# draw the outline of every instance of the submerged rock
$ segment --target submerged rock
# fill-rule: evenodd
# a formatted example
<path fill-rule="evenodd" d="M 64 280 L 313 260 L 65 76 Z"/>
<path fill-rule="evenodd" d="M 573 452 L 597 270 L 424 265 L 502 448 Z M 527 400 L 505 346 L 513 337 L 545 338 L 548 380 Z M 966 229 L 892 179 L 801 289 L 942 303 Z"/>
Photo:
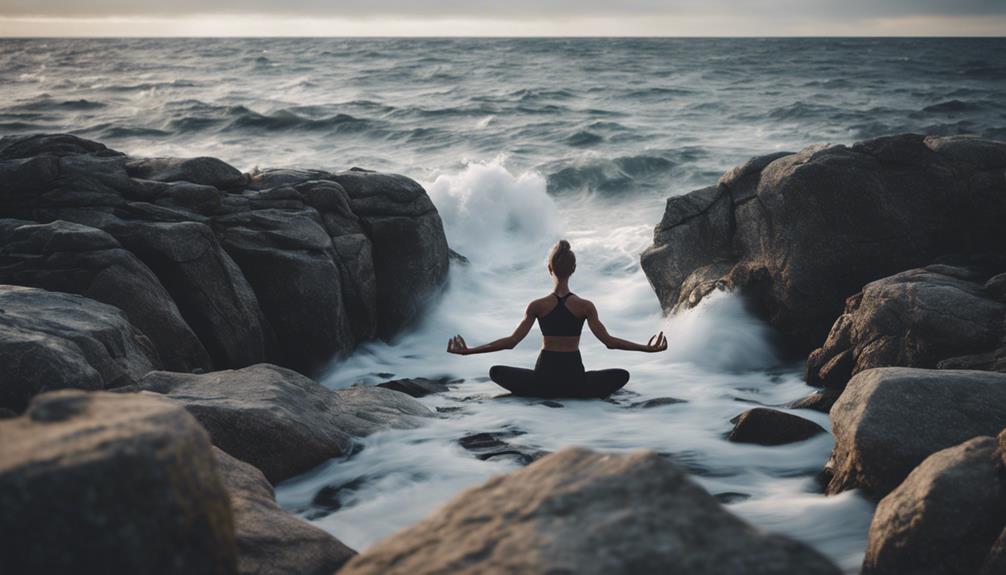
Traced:
<path fill-rule="evenodd" d="M 32 288 L 0 285 L 0 363 L 3 367 L 0 377 L 0 407 L 19 412 L 24 410 L 32 396 L 47 391 L 69 388 L 89 390 L 100 390 L 132 384 L 148 372 L 159 367 L 160 362 L 151 342 L 131 325 L 119 309 L 84 297 Z"/>
<path fill-rule="evenodd" d="M 863 575 L 895 575 L 906 573 L 921 575 L 955 575 L 961 573 L 977 573 L 988 555 L 993 543 L 1006 525 L 1006 473 L 1003 456 L 993 437 L 976 437 L 960 445 L 939 451 L 928 457 L 893 491 L 879 503 L 870 527 L 869 540 L 862 571 Z"/>
<path fill-rule="evenodd" d="M 269 364 L 260 364 L 237 370 L 221 371 L 198 375 L 167 372 L 150 372 L 136 385 L 137 389 L 164 394 L 185 406 L 208 431 L 214 444 L 229 454 L 260 469 L 271 482 L 275 483 L 304 472 L 329 459 L 350 453 L 354 437 L 361 437 L 382 429 L 416 426 L 433 412 L 405 394 L 380 388 L 354 388 L 333 391 L 293 371 Z"/>
<path fill-rule="evenodd" d="M 229 494 L 234 516 L 235 534 L 238 562 L 238 572 L 244 575 L 331 575 L 356 553 L 326 532 L 288 513 L 277 505 L 272 487 L 261 471 L 251 465 L 238 460 L 215 448 L 214 452 L 223 485 Z"/>
<path fill-rule="evenodd" d="M 808 351 L 821 343 L 848 296 L 857 293 L 866 283 L 929 262 L 946 253 L 971 253 L 995 250 L 1006 243 L 1006 177 L 1006 143 L 961 137 L 942 138 L 908 134 L 860 142 L 852 146 L 813 146 L 795 154 L 776 154 L 755 158 L 723 175 L 715 186 L 668 199 L 664 215 L 654 234 L 654 243 L 642 254 L 641 264 L 666 311 L 693 306 L 718 285 L 745 292 L 760 313 L 781 331 L 795 348 Z"/>
<path fill-rule="evenodd" d="M 867 284 L 859 294 L 849 298 L 844 314 L 836 321 L 824 345 L 810 355 L 807 364 L 807 383 L 841 389 L 854 374 L 873 367 L 896 366 L 931 368 L 945 366 L 953 368 L 1006 370 L 1006 298 L 1000 298 L 984 286 L 997 271 L 1006 269 L 1006 258 L 991 258 L 985 265 L 932 265 L 899 273 Z"/>
<path fill-rule="evenodd" d="M 649 451 L 617 456 L 573 448 L 552 454 L 517 472 L 496 478 L 458 496 L 426 520 L 375 545 L 349 562 L 340 573 L 351 575 L 378 573 L 382 575 L 444 573 L 593 573 L 792 574 L 840 573 L 830 562 L 802 543 L 759 531 L 732 515 L 674 464 Z"/>
<path fill-rule="evenodd" d="M 960 370 L 933 370 L 910 368 L 877 368 L 858 373 L 851 381 L 831 411 L 832 431 L 835 438 L 835 446 L 827 466 L 830 478 L 827 488 L 829 495 L 858 487 L 876 499 L 885 496 L 898 486 L 913 469 L 933 453 L 959 444 L 977 436 L 995 435 L 1006 427 L 1006 373 Z"/>
<path fill-rule="evenodd" d="M 439 379 L 417 378 L 408 378 L 389 381 L 377 384 L 377 386 L 401 392 L 417 398 L 432 394 L 444 392 L 450 390 L 447 384 L 448 378 L 444 377 Z"/>
<path fill-rule="evenodd" d="M 729 441 L 740 443 L 753 443 L 763 445 L 778 445 L 802 441 L 826 432 L 820 425 L 795 415 L 767 408 L 755 408 L 744 412 L 730 420 L 734 427 L 728 437 Z"/>
<path fill-rule="evenodd" d="M 229 498 L 219 479 L 210 441 L 198 423 L 179 405 L 153 394 L 106 394 L 67 390 L 37 396 L 24 416 L 0 421 L 0 531 L 4 534 L 3 570 L 8 573 L 71 573 L 236 574 L 234 531 Z"/>

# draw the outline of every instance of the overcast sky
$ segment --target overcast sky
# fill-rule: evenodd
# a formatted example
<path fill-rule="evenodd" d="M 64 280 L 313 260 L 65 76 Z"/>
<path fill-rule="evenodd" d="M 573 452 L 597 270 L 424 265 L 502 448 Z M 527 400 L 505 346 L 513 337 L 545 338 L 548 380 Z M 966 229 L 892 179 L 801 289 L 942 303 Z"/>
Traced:
<path fill-rule="evenodd" d="M 487 1 L 465 0 L 0 0 L 0 36 L 53 35 L 57 36 L 266 35 L 349 35 L 384 36 L 407 35 L 459 36 L 499 35 L 630 36 L 909 35 L 1006 35 L 1006 0 L 509 0 Z"/>

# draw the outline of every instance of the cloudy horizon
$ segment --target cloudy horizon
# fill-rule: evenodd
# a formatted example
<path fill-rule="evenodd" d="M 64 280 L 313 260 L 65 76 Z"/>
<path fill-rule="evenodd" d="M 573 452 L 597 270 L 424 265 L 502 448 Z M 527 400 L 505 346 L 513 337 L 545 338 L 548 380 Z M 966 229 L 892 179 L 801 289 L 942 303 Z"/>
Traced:
<path fill-rule="evenodd" d="M 1006 2 L 991 0 L 889 0 L 882 3 L 866 0 L 625 0 L 616 4 L 599 0 L 519 0 L 481 5 L 460 0 L 344 0 L 337 2 L 318 0 L 178 0 L 170 5 L 139 0 L 92 0 L 86 3 L 70 0 L 0 0 L 0 36 L 517 36 L 1001 36 L 1006 34 Z"/>

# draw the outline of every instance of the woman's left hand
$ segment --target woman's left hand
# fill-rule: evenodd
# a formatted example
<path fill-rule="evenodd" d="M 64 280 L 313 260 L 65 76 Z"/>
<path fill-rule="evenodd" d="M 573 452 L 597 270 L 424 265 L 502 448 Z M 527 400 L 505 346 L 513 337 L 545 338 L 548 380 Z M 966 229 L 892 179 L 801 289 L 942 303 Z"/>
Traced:
<path fill-rule="evenodd" d="M 452 353 L 460 355 L 468 355 L 469 350 L 465 341 L 459 334 L 449 340 L 447 351 L 448 353 Z"/>

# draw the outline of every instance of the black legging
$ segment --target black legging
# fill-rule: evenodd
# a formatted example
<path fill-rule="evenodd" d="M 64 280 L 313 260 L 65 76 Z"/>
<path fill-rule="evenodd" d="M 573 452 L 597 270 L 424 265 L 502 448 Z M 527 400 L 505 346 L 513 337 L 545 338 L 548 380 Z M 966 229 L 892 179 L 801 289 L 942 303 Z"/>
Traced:
<path fill-rule="evenodd" d="M 558 352 L 542 350 L 539 355 L 534 370 L 514 367 L 495 365 L 490 370 L 490 377 L 494 382 L 510 391 L 515 395 L 548 398 L 604 398 L 621 388 L 629 381 L 630 373 L 623 369 L 612 369 L 585 371 L 579 351 L 569 352 Z"/>

